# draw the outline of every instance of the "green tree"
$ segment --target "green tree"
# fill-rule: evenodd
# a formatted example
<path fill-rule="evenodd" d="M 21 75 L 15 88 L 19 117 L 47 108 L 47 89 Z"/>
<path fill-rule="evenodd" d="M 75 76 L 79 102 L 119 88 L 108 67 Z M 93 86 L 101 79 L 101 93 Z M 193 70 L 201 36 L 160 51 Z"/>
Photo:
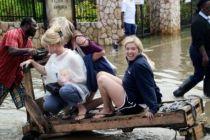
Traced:
<path fill-rule="evenodd" d="M 76 17 L 77 21 L 82 22 L 92 22 L 97 21 L 97 12 L 96 3 L 93 1 L 83 0 L 79 2 L 78 1 L 75 3 L 76 15 Z"/>

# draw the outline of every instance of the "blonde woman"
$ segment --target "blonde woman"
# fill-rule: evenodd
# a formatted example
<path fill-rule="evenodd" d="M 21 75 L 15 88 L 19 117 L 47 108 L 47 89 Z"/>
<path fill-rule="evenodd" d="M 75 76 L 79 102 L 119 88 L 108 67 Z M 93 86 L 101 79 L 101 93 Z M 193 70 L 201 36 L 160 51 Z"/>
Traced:
<path fill-rule="evenodd" d="M 51 28 L 53 26 L 61 26 L 61 31 L 63 34 L 63 41 L 65 42 L 65 46 L 66 48 L 70 48 L 71 46 L 71 40 L 73 33 L 75 29 L 74 25 L 65 17 L 56 17 L 51 20 L 50 21 L 49 27 Z"/>
<path fill-rule="evenodd" d="M 64 69 L 70 70 L 70 74 L 68 75 L 69 79 L 72 82 L 67 82 L 67 84 L 64 83 L 66 82 L 60 82 L 62 86 L 60 90 L 59 91 L 59 96 L 58 96 L 51 94 L 47 94 L 45 98 L 44 105 L 44 109 L 49 112 L 56 114 L 66 106 L 70 108 L 74 106 L 77 106 L 79 111 L 78 115 L 86 113 L 86 109 L 80 105 L 85 102 L 86 98 L 89 94 L 89 90 L 87 89 L 86 82 L 86 68 L 82 58 L 78 53 L 69 49 L 64 48 L 65 41 L 60 27 L 56 25 L 54 25 L 46 31 L 41 40 L 41 44 L 47 48 L 50 54 L 51 54 L 49 59 L 45 66 L 43 66 L 34 61 L 35 60 L 30 59 L 22 63 L 21 62 L 21 66 L 32 64 L 35 69 L 43 75 L 46 76 L 46 84 L 50 83 L 59 82 L 59 78 L 59 77 L 63 77 L 62 76 L 60 72 Z"/>
<path fill-rule="evenodd" d="M 100 72 L 97 76 L 97 80 L 99 88 L 100 93 L 102 97 L 104 106 L 100 112 L 93 117 L 95 118 L 99 118 L 111 115 L 115 111 L 112 102 L 113 102 L 118 111 L 124 114 L 131 114 L 138 113 L 144 111 L 144 107 L 147 106 L 148 108 L 146 115 L 149 119 L 153 119 L 154 114 L 158 111 L 158 105 L 161 101 L 162 96 L 159 89 L 156 85 L 151 67 L 148 62 L 147 58 L 143 54 L 143 47 L 141 41 L 135 36 L 129 36 L 124 39 L 123 44 L 125 48 L 125 52 L 126 58 L 128 62 L 128 67 L 125 73 L 123 80 L 117 77 L 112 75 L 105 72 Z"/>

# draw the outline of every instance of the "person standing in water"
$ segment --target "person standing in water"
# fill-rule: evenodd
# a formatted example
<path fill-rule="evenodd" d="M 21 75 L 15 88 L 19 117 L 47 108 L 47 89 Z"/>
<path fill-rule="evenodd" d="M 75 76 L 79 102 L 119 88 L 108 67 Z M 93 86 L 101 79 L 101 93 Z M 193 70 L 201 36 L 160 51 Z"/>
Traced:
<path fill-rule="evenodd" d="M 210 97 L 210 65 L 209 61 L 210 53 L 210 17 L 209 19 L 210 11 L 210 1 L 208 0 L 200 0 L 197 5 L 198 10 L 194 17 L 193 16 L 191 27 L 191 32 L 192 40 L 189 52 L 190 52 L 190 58 L 191 58 L 194 69 L 194 74 L 192 75 L 188 78 L 180 85 L 178 89 L 176 89 L 173 93 L 175 97 L 181 97 L 198 83 L 204 79 L 203 91 L 206 96 Z"/>

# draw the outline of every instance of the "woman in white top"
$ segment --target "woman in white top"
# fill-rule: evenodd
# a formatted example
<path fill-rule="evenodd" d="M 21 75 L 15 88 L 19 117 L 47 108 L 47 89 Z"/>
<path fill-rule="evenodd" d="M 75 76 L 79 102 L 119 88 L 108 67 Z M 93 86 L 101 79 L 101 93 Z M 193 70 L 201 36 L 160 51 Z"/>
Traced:
<path fill-rule="evenodd" d="M 78 106 L 79 112 L 79 114 L 83 114 L 83 108 L 80 108 L 80 105 L 85 102 L 86 98 L 89 94 L 89 90 L 87 89 L 86 82 L 86 68 L 82 58 L 81 57 L 78 53 L 69 49 L 64 48 L 65 43 L 61 29 L 57 24 L 46 31 L 41 40 L 41 44 L 46 47 L 51 55 L 48 61 L 45 66 L 43 66 L 31 59 L 26 61 L 21 64 L 21 66 L 32 64 L 35 69 L 40 73 L 46 77 L 46 84 L 51 83 L 57 82 L 62 86 L 59 91 L 59 95 L 55 96 L 57 95 L 48 94 L 45 96 L 44 107 L 45 110 L 54 114 L 56 114 L 65 107 L 69 107 L 70 108 L 74 106 Z M 66 82 L 59 78 L 63 76 L 61 72 L 66 70 L 69 71 L 68 78 L 69 78 L 68 82 Z"/>

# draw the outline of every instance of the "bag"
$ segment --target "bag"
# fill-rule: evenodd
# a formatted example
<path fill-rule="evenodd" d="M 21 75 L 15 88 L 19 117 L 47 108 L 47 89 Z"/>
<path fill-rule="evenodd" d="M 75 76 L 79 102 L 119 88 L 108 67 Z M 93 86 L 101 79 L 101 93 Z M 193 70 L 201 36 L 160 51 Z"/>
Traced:
<path fill-rule="evenodd" d="M 48 53 L 48 51 L 44 48 L 39 48 L 36 50 L 36 54 L 35 54 L 32 56 L 35 61 L 41 60 L 47 57 Z"/>
<path fill-rule="evenodd" d="M 53 83 L 50 83 L 45 85 L 46 90 L 49 91 L 52 95 L 59 96 L 59 91 L 61 87 L 57 82 Z"/>

